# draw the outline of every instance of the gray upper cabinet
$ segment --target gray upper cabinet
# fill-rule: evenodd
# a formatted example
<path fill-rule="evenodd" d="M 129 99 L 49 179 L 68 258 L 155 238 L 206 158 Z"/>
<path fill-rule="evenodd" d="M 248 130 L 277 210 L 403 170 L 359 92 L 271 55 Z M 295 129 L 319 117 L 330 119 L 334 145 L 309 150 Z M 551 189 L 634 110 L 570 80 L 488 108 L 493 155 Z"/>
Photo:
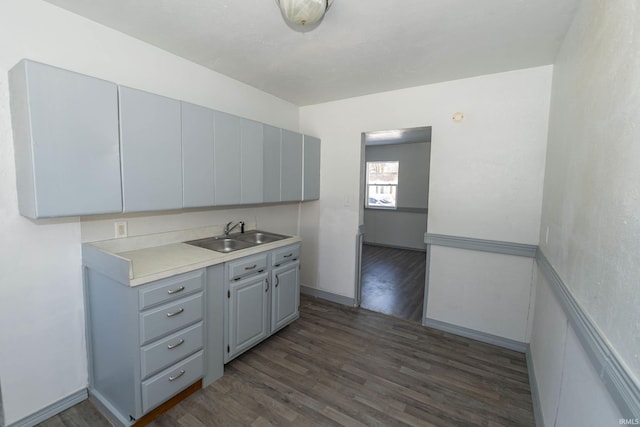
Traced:
<path fill-rule="evenodd" d="M 214 190 L 214 110 L 188 103 L 182 101 L 182 163 L 183 185 L 183 207 L 196 207 L 211 206 L 215 205 Z"/>
<path fill-rule="evenodd" d="M 320 182 L 320 140 L 222 112 L 116 84 L 29 60 L 22 60 L 9 71 L 9 80 L 19 208 L 21 215 L 31 218 L 74 216 L 97 214 L 156 211 L 213 206 L 289 202 L 318 199 Z"/>
<path fill-rule="evenodd" d="M 248 204 L 263 203 L 263 125 L 261 123 L 246 119 L 242 119 L 241 126 L 241 171 L 242 175 L 241 188 L 241 203 Z"/>
<path fill-rule="evenodd" d="M 178 209 L 182 207 L 181 110 L 179 101 L 134 89 L 120 86 L 120 132 L 124 212 Z"/>
<path fill-rule="evenodd" d="M 301 134 L 283 129 L 281 137 L 281 201 L 298 201 L 302 200 L 302 170 L 303 138 Z"/>
<path fill-rule="evenodd" d="M 317 200 L 320 196 L 320 139 L 306 135 L 304 135 L 304 155 L 303 172 L 304 176 L 303 183 L 303 200 Z"/>
<path fill-rule="evenodd" d="M 280 186 L 281 170 L 280 145 L 281 147 L 281 129 L 265 124 L 263 126 L 263 200 L 265 203 L 278 202 L 281 200 Z"/>
<path fill-rule="evenodd" d="M 215 185 L 216 189 L 215 194 L 215 205 L 232 205 L 241 203 L 241 127 L 242 119 L 236 116 L 216 111 L 214 112 L 214 165 Z"/>
<path fill-rule="evenodd" d="M 83 215 L 122 212 L 118 128 L 118 101 L 117 86 L 109 82 L 24 59 L 9 71 L 9 76 L 19 207 L 20 213 L 25 217 L 36 218 Z"/>

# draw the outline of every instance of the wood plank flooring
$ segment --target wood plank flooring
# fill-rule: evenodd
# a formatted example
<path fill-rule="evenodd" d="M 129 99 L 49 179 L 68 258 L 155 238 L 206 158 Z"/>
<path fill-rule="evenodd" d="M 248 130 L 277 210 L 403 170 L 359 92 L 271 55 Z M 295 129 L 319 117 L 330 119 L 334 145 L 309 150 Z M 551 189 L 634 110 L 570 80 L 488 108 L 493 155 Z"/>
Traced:
<path fill-rule="evenodd" d="M 362 260 L 361 275 L 362 279 L 361 294 L 361 307 L 374 311 L 417 322 L 421 322 L 423 307 L 426 264 L 426 256 L 424 252 L 364 244 L 362 252 Z"/>
<path fill-rule="evenodd" d="M 526 362 L 523 354 L 423 327 L 416 323 L 361 309 L 354 309 L 302 295 L 300 319 L 227 365 L 223 377 L 210 386 L 195 393 L 161 416 L 150 425 L 158 427 L 173 426 L 193 427 L 208 426 L 488 426 L 534 426 Z M 86 401 L 41 424 L 46 427 L 109 425 Z"/>

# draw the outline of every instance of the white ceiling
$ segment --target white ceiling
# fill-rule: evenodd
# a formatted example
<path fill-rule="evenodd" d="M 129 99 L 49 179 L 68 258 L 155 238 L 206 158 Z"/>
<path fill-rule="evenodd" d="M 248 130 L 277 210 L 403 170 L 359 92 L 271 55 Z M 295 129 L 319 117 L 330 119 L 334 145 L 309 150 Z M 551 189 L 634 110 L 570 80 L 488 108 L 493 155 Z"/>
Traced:
<path fill-rule="evenodd" d="M 45 0 L 51 3 L 142 40 L 252 86 L 301 106 L 367 94 L 516 69 L 551 64 L 580 0 L 335 0 L 322 23 L 312 31 L 300 33 L 286 25 L 274 0 Z"/>

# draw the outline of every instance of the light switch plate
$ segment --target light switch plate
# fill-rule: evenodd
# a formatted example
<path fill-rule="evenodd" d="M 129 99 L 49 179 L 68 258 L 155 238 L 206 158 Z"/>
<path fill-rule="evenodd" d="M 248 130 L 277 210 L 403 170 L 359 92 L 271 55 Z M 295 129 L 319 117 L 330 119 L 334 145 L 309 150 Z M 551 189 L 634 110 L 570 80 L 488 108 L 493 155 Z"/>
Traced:
<path fill-rule="evenodd" d="M 120 238 L 127 237 L 128 234 L 127 229 L 127 222 L 125 221 L 117 221 L 119 222 L 114 222 L 115 236 L 115 238 Z"/>

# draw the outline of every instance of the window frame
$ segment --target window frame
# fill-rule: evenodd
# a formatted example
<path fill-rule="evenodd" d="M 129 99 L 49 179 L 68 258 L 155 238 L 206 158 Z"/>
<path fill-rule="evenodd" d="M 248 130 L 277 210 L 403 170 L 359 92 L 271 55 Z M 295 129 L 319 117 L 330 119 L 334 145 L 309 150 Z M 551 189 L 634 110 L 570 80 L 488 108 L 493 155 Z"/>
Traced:
<path fill-rule="evenodd" d="M 379 161 L 366 161 L 365 164 L 366 171 L 365 178 L 366 195 L 365 202 L 365 209 L 394 210 L 398 209 L 397 197 L 399 184 L 399 160 L 381 160 Z M 376 184 L 370 183 L 370 164 L 377 164 L 395 163 L 397 172 L 395 174 L 396 176 L 395 183 L 389 184 Z M 370 188 L 375 186 L 376 187 L 387 187 L 390 189 L 389 193 L 395 194 L 395 201 L 393 205 L 387 206 L 376 204 L 370 204 Z M 380 192 L 375 194 L 381 194 Z"/>

